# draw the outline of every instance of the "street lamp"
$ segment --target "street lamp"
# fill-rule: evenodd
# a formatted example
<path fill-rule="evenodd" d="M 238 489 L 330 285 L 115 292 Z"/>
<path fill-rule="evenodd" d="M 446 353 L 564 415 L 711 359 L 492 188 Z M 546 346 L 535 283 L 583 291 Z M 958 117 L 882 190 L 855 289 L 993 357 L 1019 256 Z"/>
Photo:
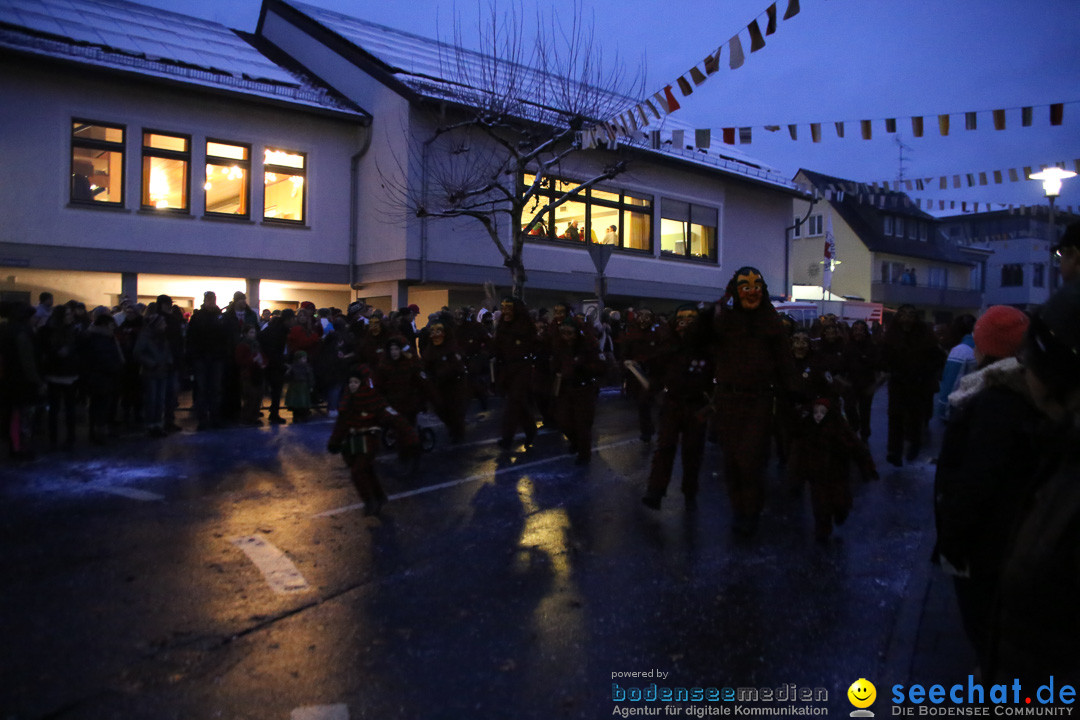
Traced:
<path fill-rule="evenodd" d="M 1050 268 L 1054 268 L 1055 254 L 1055 249 L 1058 239 L 1056 234 L 1054 201 L 1061 191 L 1062 181 L 1076 176 L 1076 172 L 1065 170 L 1056 166 L 1051 166 L 1040 171 L 1029 175 L 1029 179 L 1042 181 L 1044 193 L 1048 199 L 1049 205 Z M 1054 285 L 1051 283 L 1051 292 Z"/>

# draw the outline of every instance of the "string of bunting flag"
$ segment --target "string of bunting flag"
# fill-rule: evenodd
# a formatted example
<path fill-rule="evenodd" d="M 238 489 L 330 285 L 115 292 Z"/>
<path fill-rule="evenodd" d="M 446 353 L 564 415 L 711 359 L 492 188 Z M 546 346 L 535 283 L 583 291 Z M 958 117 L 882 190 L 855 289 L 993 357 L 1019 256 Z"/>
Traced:
<path fill-rule="evenodd" d="M 874 192 L 871 185 L 864 184 L 844 183 L 849 186 L 855 185 L 857 189 L 846 189 L 842 186 L 830 186 L 820 191 L 819 195 L 830 201 L 843 202 L 847 200 L 869 205 L 881 209 L 895 209 L 915 207 L 928 212 L 934 211 L 959 210 L 963 213 L 975 213 L 983 211 L 1005 210 L 1013 214 L 1028 215 L 1036 215 L 1047 212 L 1046 204 L 1030 205 L 1011 203 L 949 200 L 922 198 L 912 198 L 896 191 L 889 193 L 882 191 Z M 1074 206 L 1060 206 L 1058 211 L 1073 214 Z M 812 194 L 812 188 L 808 186 L 801 186 L 808 194 Z"/>
<path fill-rule="evenodd" d="M 614 142 L 618 136 L 631 137 L 638 131 L 649 126 L 653 122 L 680 109 L 681 105 L 674 92 L 676 85 L 682 97 L 690 96 L 696 87 L 700 86 L 720 70 L 724 47 L 728 48 L 728 65 L 731 70 L 737 69 L 745 63 L 746 55 L 741 37 L 743 29 L 719 46 L 714 51 L 651 97 L 640 102 L 615 116 L 584 130 L 582 140 L 585 147 L 595 147 L 599 140 Z M 775 33 L 778 26 L 778 4 L 774 2 L 744 27 L 749 40 L 750 54 L 765 47 L 765 37 Z M 787 21 L 801 12 L 800 0 L 788 0 L 782 20 Z"/>

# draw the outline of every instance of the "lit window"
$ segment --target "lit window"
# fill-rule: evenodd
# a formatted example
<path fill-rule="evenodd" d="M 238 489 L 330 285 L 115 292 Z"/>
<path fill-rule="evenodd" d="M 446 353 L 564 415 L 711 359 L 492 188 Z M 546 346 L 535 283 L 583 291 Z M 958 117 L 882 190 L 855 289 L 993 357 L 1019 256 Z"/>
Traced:
<path fill-rule="evenodd" d="M 190 137 L 145 130 L 143 134 L 142 165 L 143 172 L 141 206 L 145 209 L 165 210 L 180 212 L 188 212 L 190 152 Z"/>
<path fill-rule="evenodd" d="M 705 260 L 715 262 L 717 257 L 717 244 L 718 210 L 683 202 L 663 199 L 661 206 L 661 254 Z"/>
<path fill-rule="evenodd" d="M 589 242 L 614 245 L 619 248 L 652 252 L 652 199 L 648 197 L 636 197 L 612 190 L 592 188 L 583 190 L 577 198 L 566 202 L 551 211 L 542 208 L 578 185 L 574 182 L 556 178 L 545 178 L 535 195 L 523 212 L 522 221 L 524 231 L 538 214 L 542 217 L 528 232 L 530 236 L 576 242 Z M 536 178 L 533 174 L 524 174 L 522 180 L 522 189 L 529 189 Z"/>
<path fill-rule="evenodd" d="M 305 219 L 304 213 L 306 190 L 306 156 L 302 153 L 266 148 L 264 156 L 264 220 L 303 223 Z"/>
<path fill-rule="evenodd" d="M 123 180 L 125 137 L 125 130 L 123 126 L 77 120 L 72 121 L 72 142 L 70 198 L 73 203 L 80 203 L 123 206 Z"/>
<path fill-rule="evenodd" d="M 250 146 L 212 141 L 206 142 L 205 212 L 209 215 L 223 215 L 245 217 L 249 216 L 249 194 Z"/>

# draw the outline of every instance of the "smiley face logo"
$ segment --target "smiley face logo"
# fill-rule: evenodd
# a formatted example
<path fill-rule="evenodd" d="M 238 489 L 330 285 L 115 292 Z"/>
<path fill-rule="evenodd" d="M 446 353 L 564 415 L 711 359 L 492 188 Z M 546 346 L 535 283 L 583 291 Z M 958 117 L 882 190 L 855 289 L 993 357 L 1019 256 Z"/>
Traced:
<path fill-rule="evenodd" d="M 847 694 L 849 700 L 854 707 L 864 709 L 872 705 L 876 698 L 876 688 L 871 682 L 861 677 L 849 687 Z"/>

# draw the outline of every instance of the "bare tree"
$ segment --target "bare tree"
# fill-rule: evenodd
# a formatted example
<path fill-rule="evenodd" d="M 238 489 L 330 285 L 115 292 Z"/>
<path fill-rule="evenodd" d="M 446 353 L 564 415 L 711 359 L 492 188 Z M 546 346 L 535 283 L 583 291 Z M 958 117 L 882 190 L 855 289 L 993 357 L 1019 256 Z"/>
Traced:
<path fill-rule="evenodd" d="M 581 148 L 580 132 L 632 106 L 644 91 L 644 69 L 628 73 L 616 55 L 606 62 L 602 46 L 595 42 L 591 24 L 583 22 L 579 2 L 546 20 L 537 15 L 535 43 L 526 43 L 518 5 L 503 15 L 489 5 L 487 18 L 480 21 L 481 53 L 463 49 L 461 26 L 455 22 L 454 42 L 440 45 L 440 78 L 431 78 L 419 92 L 432 100 L 427 106 L 433 113 L 430 137 L 412 145 L 410 163 L 421 176 L 420 188 L 408 182 L 409 173 L 399 171 L 396 181 L 381 173 L 398 206 L 421 218 L 473 218 L 484 227 L 510 271 L 514 295 L 521 298 L 527 277 L 523 261 L 524 244 L 545 213 L 581 195 L 589 187 L 618 175 L 627 168 L 626 158 L 612 146 L 601 156 L 602 167 L 583 180 L 560 184 L 561 195 L 540 194 L 570 154 L 596 151 Z M 529 185 L 522 183 L 526 175 L 533 177 Z"/>

